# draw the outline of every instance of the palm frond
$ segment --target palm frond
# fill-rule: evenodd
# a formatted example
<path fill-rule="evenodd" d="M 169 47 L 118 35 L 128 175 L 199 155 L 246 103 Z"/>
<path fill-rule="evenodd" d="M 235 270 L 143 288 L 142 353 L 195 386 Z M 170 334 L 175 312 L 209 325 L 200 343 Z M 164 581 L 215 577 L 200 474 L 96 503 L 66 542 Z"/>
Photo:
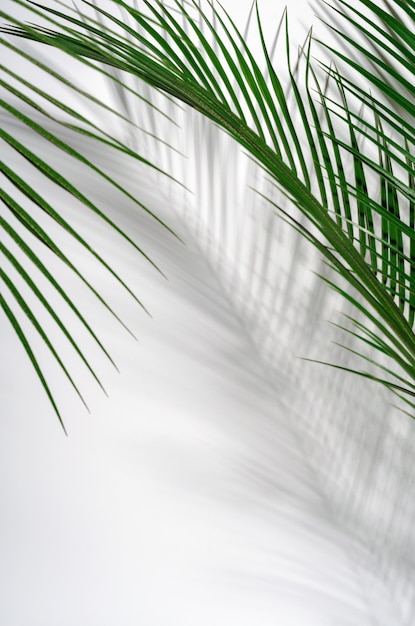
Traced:
<path fill-rule="evenodd" d="M 30 26 L 13 19 L 4 32 L 52 46 L 83 62 L 107 65 L 120 77 L 124 71 L 199 112 L 237 141 L 284 195 L 289 207 L 284 214 L 327 260 L 336 277 L 327 281 L 366 318 L 362 339 L 379 332 L 381 340 L 371 342 L 371 348 L 379 352 L 379 366 L 393 372 L 383 361 L 393 360 L 400 381 L 402 368 L 408 381 L 415 381 L 414 289 L 414 220 L 413 129 L 414 125 L 412 31 L 402 19 L 413 20 L 413 2 L 390 2 L 384 10 L 368 0 L 361 0 L 365 13 L 341 1 L 334 6 L 340 19 L 352 25 L 362 40 L 352 38 L 334 26 L 333 30 L 342 41 L 341 49 L 321 43 L 334 62 L 317 64 L 312 61 L 312 37 L 307 40 L 295 71 L 291 67 L 288 22 L 286 26 L 286 50 L 289 86 L 284 87 L 266 46 L 258 7 L 255 15 L 263 59 L 262 68 L 228 14 L 208 3 L 211 17 L 194 1 L 184 4 L 175 0 L 170 8 L 160 1 L 146 2 L 142 11 L 121 0 L 111 0 L 129 18 L 123 20 L 96 5 L 84 1 L 97 17 L 65 7 L 65 11 L 34 5 L 30 9 L 49 22 L 50 26 Z M 9 142 L 45 174 L 99 214 L 99 210 L 28 149 L 5 137 Z M 84 165 L 109 178 L 81 156 L 7 103 L 6 109 Z M 13 87 L 13 94 L 33 107 L 31 100 Z M 371 84 L 373 92 L 368 93 L 356 76 Z M 353 53 L 365 56 L 367 64 L 356 63 Z M 396 383 L 377 379 L 390 388 Z M 363 372 L 364 377 L 378 378 L 371 373 Z M 405 389 L 412 396 L 412 382 Z M 69 108 L 64 112 L 77 117 Z M 129 194 L 111 180 L 120 191 Z M 58 219 L 50 207 L 48 213 Z M 27 196 L 35 199 L 33 190 Z M 69 228 L 61 219 L 61 227 Z"/>

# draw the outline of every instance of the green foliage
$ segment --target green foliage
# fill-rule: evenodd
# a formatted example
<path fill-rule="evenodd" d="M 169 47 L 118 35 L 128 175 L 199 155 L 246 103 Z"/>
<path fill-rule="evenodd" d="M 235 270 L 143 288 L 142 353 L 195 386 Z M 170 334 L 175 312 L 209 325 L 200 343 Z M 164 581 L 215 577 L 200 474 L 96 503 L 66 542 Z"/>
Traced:
<path fill-rule="evenodd" d="M 339 44 L 337 48 L 313 40 L 310 33 L 294 71 L 291 66 L 288 22 L 285 29 L 288 82 L 284 84 L 281 68 L 273 65 L 256 5 L 257 30 L 263 57 L 259 63 L 227 13 L 209 4 L 204 12 L 195 1 L 173 1 L 171 8 L 158 0 L 144 2 L 143 12 L 121 0 L 110 0 L 126 19 L 86 2 L 96 13 L 83 14 L 66 6 L 64 12 L 34 4 L 29 9 L 50 23 L 50 27 L 28 25 L 2 14 L 9 23 L 3 32 L 53 46 L 88 64 L 112 69 L 114 77 L 125 71 L 200 112 L 234 138 L 262 168 L 287 198 L 287 206 L 277 208 L 319 251 L 333 270 L 333 277 L 326 281 L 364 316 L 365 323 L 351 317 L 348 331 L 371 351 L 359 355 L 382 371 L 381 375 L 353 370 L 390 388 L 413 407 L 411 399 L 415 394 L 415 165 L 414 148 L 415 96 L 415 3 L 411 0 L 391 0 L 380 6 L 367 0 L 358 0 L 355 7 L 342 0 L 330 8 L 343 27 L 330 26 Z M 0 136 L 50 179 L 77 198 L 102 218 L 104 214 L 57 172 L 3 130 Z M 37 192 L 5 166 L 3 172 L 14 185 L 83 245 L 78 235 Z M 5 205 L 25 228 L 69 264 L 32 216 L 14 199 L 4 195 Z M 6 110 L 81 163 L 109 179 L 103 172 L 10 104 L 2 103 Z M 37 369 L 35 358 L 8 304 L 3 307 Z M 16 269 L 53 316 L 53 310 L 28 280 L 23 268 L 12 261 Z M 313 44 L 330 57 L 330 62 L 313 63 L 311 53 Z M 37 107 L 27 96 L 4 82 L 3 86 L 28 105 Z M 54 103 L 78 121 L 86 122 L 76 111 L 54 99 Z M 114 146 L 116 141 L 91 129 L 87 134 Z M 27 311 L 22 297 L 7 282 L 18 306 Z M 49 279 L 48 270 L 27 250 L 26 254 Z M 25 245 L 7 225 L 9 235 L 20 246 Z M 112 270 L 94 250 L 87 248 L 108 270 Z M 27 87 L 40 94 L 39 87 L 26 83 Z M 127 147 L 117 144 L 118 149 L 132 153 Z M 51 394 L 40 372 L 45 391 Z M 72 342 L 68 329 L 61 329 Z M 307 219 L 300 225 L 299 213 Z"/>

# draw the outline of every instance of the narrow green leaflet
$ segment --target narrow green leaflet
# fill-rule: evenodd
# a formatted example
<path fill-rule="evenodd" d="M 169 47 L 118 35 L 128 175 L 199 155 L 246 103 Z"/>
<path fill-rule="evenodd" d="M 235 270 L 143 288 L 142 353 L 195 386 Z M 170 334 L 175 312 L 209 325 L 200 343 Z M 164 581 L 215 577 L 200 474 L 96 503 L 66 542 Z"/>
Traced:
<path fill-rule="evenodd" d="M 66 435 L 66 430 L 60 413 L 46 380 L 41 368 L 39 365 L 28 340 L 27 339 L 25 334 L 17 320 L 12 310 L 9 306 L 2 294 L 0 294 L 0 303 L 2 308 L 10 322 L 18 337 L 37 374 L 42 385 L 60 422 L 63 429 Z"/>

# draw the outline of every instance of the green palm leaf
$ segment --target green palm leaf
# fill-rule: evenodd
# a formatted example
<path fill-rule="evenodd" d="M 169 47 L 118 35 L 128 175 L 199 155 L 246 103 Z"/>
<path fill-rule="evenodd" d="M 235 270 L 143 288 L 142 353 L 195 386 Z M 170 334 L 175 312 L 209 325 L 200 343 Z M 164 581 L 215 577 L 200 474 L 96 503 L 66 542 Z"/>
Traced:
<path fill-rule="evenodd" d="M 333 31 L 343 41 L 339 49 L 321 43 L 333 62 L 319 64 L 312 62 L 312 41 L 310 37 L 295 71 L 291 68 L 288 23 L 286 27 L 286 51 L 289 82 L 285 88 L 266 45 L 258 9 L 257 26 L 263 57 L 261 65 L 228 15 L 210 5 L 210 16 L 193 1 L 183 4 L 176 0 L 170 8 L 158 0 L 144 3 L 146 10 L 141 11 L 120 0 L 111 0 L 130 20 L 123 20 L 87 2 L 83 3 L 96 11 L 95 18 L 66 7 L 64 11 L 34 5 L 30 8 L 50 25 L 35 28 L 11 19 L 4 32 L 50 45 L 83 62 L 104 64 L 119 77 L 125 72 L 198 111 L 236 140 L 285 196 L 287 204 L 282 213 L 321 253 L 333 271 L 327 282 L 363 316 L 364 322 L 352 317 L 353 335 L 372 350 L 369 356 L 362 352 L 363 358 L 391 376 L 390 381 L 366 371 L 352 370 L 412 397 L 415 374 L 414 295 L 415 290 L 414 255 L 414 160 L 413 31 L 406 23 L 413 23 L 414 3 L 395 0 L 382 8 L 367 0 L 360 0 L 364 13 L 341 1 L 335 7 L 340 19 L 353 26 L 357 36 L 353 38 L 333 26 Z M 4 139 L 47 176 L 101 216 L 100 210 L 32 152 L 5 134 Z M 80 154 L 6 102 L 4 108 L 78 161 L 109 179 Z M 74 237 L 76 233 L 37 195 L 9 172 L 7 177 Z M 13 94 L 33 108 L 34 102 L 13 87 Z M 364 65 L 353 60 L 355 52 L 366 59 Z M 66 107 L 64 112 L 83 122 L 77 113 Z M 31 232 L 40 236 L 39 229 L 31 224 Z M 98 140 L 116 144 L 114 140 L 102 137 Z M 14 209 L 21 222 L 24 214 Z M 89 248 L 101 263 L 106 262 Z M 119 190 L 130 195 L 112 180 Z M 362 85 L 371 84 L 370 92 Z"/>

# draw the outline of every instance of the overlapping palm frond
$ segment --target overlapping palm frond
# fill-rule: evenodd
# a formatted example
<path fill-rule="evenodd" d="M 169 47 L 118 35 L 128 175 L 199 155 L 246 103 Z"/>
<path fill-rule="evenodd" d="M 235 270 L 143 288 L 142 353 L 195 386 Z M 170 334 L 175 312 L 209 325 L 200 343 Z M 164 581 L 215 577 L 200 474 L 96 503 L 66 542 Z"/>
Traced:
<path fill-rule="evenodd" d="M 128 18 L 122 19 L 97 5 L 85 2 L 95 13 L 82 14 L 66 6 L 55 9 L 32 5 L 33 12 L 50 22 L 48 26 L 29 26 L 16 20 L 4 30 L 9 34 L 47 44 L 76 58 L 126 72 L 195 109 L 234 138 L 266 174 L 285 199 L 284 207 L 270 195 L 269 201 L 317 248 L 333 271 L 330 278 L 323 278 L 357 310 L 346 330 L 362 343 L 362 357 L 372 366 L 380 367 L 382 373 L 352 370 L 391 388 L 414 409 L 415 383 L 415 178 L 414 135 L 415 107 L 413 103 L 415 66 L 414 1 L 393 0 L 380 7 L 367 0 L 359 0 L 356 8 L 341 0 L 333 7 L 340 22 L 353 28 L 353 35 L 332 26 L 340 41 L 338 48 L 320 43 L 330 60 L 319 63 L 311 60 L 315 44 L 310 36 L 304 46 L 298 67 L 292 70 L 288 25 L 286 31 L 287 85 L 281 77 L 283 73 L 272 62 L 256 6 L 257 30 L 263 58 L 259 62 L 228 15 L 208 2 L 206 12 L 195 2 L 145 2 L 143 12 L 121 0 L 111 0 L 111 7 L 121 9 Z M 28 149 L 3 133 L 3 138 L 52 180 L 98 211 Z M 20 222 L 47 245 L 52 245 L 27 212 L 8 196 L 5 203 Z M 5 173 L 19 190 L 54 217 L 53 210 L 6 167 Z M 5 103 L 6 109 L 51 141 L 55 141 L 17 109 Z M 71 156 L 90 166 L 81 156 L 70 150 Z M 62 106 L 66 113 L 76 117 L 77 113 Z M 9 307 L 5 311 L 14 325 Z M 14 95 L 31 102 L 14 90 Z"/>

